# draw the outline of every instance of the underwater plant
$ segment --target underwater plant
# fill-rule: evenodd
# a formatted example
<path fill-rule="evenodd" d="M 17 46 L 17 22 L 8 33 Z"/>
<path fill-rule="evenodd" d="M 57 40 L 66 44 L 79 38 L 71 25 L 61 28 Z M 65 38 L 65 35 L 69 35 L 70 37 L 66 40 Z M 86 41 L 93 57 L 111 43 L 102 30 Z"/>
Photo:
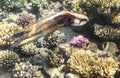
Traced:
<path fill-rule="evenodd" d="M 8 50 L 0 50 L 0 69 L 4 70 L 8 70 L 13 68 L 15 64 L 16 63 L 20 62 L 20 60 L 19 55 L 12 51 Z"/>
<path fill-rule="evenodd" d="M 28 62 L 19 62 L 21 63 L 16 63 L 14 68 L 13 71 L 13 75 L 14 73 L 13 78 L 44 78 L 43 74 L 42 73 L 40 69 L 39 71 L 39 66 L 35 66 Z"/>
<path fill-rule="evenodd" d="M 89 40 L 83 36 L 81 35 L 80 35 L 73 37 L 73 38 L 70 42 L 71 45 L 77 47 L 81 48 L 85 48 L 88 43 L 89 45 Z"/>
<path fill-rule="evenodd" d="M 36 22 L 36 20 L 35 16 L 29 13 L 20 13 L 18 18 L 16 19 L 16 23 L 20 26 L 24 28 L 24 27 L 34 23 Z"/>
<path fill-rule="evenodd" d="M 19 10 L 27 5 L 27 0 L 1 0 L 0 3 L 0 9 L 9 11 L 13 10 L 16 11 L 14 10 Z"/>
<path fill-rule="evenodd" d="M 89 50 L 78 49 L 74 49 L 71 51 L 73 51 L 71 55 L 69 60 L 68 61 L 68 65 L 72 73 L 73 72 L 79 74 L 79 76 L 83 77 L 84 78 L 92 78 L 96 77 L 97 78 L 106 77 L 104 78 L 109 77 L 107 78 L 111 77 L 110 78 L 114 76 L 115 73 L 118 69 L 118 62 L 116 61 L 111 57 L 99 57 L 98 54 L 94 53 Z"/>

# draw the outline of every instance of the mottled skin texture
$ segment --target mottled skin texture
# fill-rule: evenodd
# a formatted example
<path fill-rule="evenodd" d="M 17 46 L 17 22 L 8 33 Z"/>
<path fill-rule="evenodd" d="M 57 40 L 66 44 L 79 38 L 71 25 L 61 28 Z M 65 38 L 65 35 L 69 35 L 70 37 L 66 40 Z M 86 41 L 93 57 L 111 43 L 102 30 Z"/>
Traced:
<path fill-rule="evenodd" d="M 82 14 L 73 13 L 68 11 L 62 11 L 60 12 L 59 12 L 54 15 L 39 21 L 35 24 L 30 26 L 28 26 L 20 31 L 20 32 L 15 34 L 12 38 L 13 39 L 14 39 L 16 43 L 15 42 L 15 46 L 19 46 L 35 40 L 42 36 L 47 35 L 47 34 L 52 32 L 61 27 L 67 24 L 67 25 L 73 23 L 74 21 L 74 19 L 79 19 L 81 21 L 86 21 L 86 22 L 88 21 L 88 17 Z"/>

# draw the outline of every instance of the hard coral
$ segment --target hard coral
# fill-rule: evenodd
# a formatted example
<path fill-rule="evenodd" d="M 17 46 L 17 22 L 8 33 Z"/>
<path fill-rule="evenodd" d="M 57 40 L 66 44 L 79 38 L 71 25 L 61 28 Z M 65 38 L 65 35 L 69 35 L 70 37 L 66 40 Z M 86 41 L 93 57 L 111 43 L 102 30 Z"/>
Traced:
<path fill-rule="evenodd" d="M 58 30 L 56 30 L 56 31 L 52 33 L 47 36 L 41 38 L 37 40 L 36 45 L 40 47 L 47 47 L 49 49 L 53 49 L 59 45 L 59 44 L 64 43 L 66 42 L 66 38 L 64 33 L 63 33 Z"/>
<path fill-rule="evenodd" d="M 97 77 L 95 78 L 102 77 L 106 77 L 104 78 L 109 77 L 107 78 L 112 77 L 113 77 L 114 73 L 115 75 L 116 70 L 118 70 L 118 62 L 116 62 L 112 57 L 108 57 L 102 58 L 104 57 L 98 57 L 98 54 L 94 53 L 92 53 L 92 52 L 88 50 L 78 49 L 73 49 L 73 51 L 69 60 L 68 61 L 69 66 L 71 71 L 73 71 L 75 74 L 75 72 L 77 73 L 84 78 L 92 78 Z"/>
<path fill-rule="evenodd" d="M 120 24 L 120 12 L 115 16 L 113 17 L 112 22 L 112 23 L 119 24 Z"/>
<path fill-rule="evenodd" d="M 86 14 L 91 18 L 90 20 L 92 20 L 92 19 L 95 20 L 94 22 L 98 22 L 98 23 L 102 21 L 102 23 L 108 24 L 111 23 L 112 18 L 116 16 L 118 14 L 120 5 L 120 1 L 118 0 L 76 0 L 73 4 L 73 11 L 77 12 L 81 12 Z"/>
<path fill-rule="evenodd" d="M 26 44 L 22 46 L 21 47 L 22 53 L 26 55 L 34 55 L 39 53 L 39 48 L 36 47 L 36 45 L 33 45 L 35 44 L 31 42 L 31 43 Z"/>
<path fill-rule="evenodd" d="M 15 63 L 20 62 L 20 58 L 19 57 L 15 52 L 8 50 L 0 50 L 0 69 L 7 70 L 12 69 L 14 67 Z"/>
<path fill-rule="evenodd" d="M 34 15 L 27 13 L 21 13 L 17 19 L 16 22 L 18 25 L 24 27 L 31 24 L 35 23 L 36 19 Z"/>
<path fill-rule="evenodd" d="M 81 35 L 75 37 L 71 40 L 70 44 L 73 46 L 81 48 L 85 48 L 88 43 L 89 45 L 89 40 L 83 36 Z"/>
<path fill-rule="evenodd" d="M 39 66 L 34 66 L 30 63 L 28 62 L 19 62 L 21 63 L 16 63 L 14 69 L 13 68 L 14 76 L 13 78 L 44 78 L 44 77 L 40 70 L 39 71 Z"/>
<path fill-rule="evenodd" d="M 63 64 L 64 64 L 64 59 L 62 55 L 60 54 L 54 53 L 56 52 L 51 52 L 50 54 L 49 52 L 48 58 L 49 64 L 54 67 L 57 67 Z"/>
<path fill-rule="evenodd" d="M 17 25 L 14 23 L 0 22 L 0 45 L 9 45 L 14 43 L 14 41 L 7 41 L 6 39 L 10 38 L 12 36 L 17 32 L 22 29 Z"/>
<path fill-rule="evenodd" d="M 106 25 L 104 26 L 97 24 L 95 24 L 94 27 L 94 34 L 101 38 L 105 40 L 110 40 L 114 41 L 115 40 L 119 40 L 120 38 L 120 28 L 114 28 Z"/>

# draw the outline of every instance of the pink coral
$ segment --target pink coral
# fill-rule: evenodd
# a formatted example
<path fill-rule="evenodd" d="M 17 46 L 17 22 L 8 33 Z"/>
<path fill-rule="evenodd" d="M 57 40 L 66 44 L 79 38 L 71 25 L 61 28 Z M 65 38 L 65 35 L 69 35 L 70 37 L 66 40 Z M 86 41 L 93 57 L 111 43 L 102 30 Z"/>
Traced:
<path fill-rule="evenodd" d="M 75 47 L 84 48 L 88 45 L 86 44 L 89 44 L 89 40 L 83 36 L 81 35 L 80 35 L 73 37 L 73 38 L 70 42 L 71 45 Z"/>

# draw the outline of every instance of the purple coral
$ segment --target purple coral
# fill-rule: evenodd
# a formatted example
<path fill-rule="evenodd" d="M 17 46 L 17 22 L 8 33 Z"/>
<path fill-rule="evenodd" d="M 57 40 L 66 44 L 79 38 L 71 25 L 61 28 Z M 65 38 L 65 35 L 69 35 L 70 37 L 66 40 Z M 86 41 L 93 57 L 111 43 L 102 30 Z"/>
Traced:
<path fill-rule="evenodd" d="M 85 48 L 87 45 L 88 43 L 89 45 L 89 40 L 83 36 L 81 35 L 80 35 L 73 37 L 73 38 L 70 42 L 71 45 L 77 47 L 81 48 Z"/>

